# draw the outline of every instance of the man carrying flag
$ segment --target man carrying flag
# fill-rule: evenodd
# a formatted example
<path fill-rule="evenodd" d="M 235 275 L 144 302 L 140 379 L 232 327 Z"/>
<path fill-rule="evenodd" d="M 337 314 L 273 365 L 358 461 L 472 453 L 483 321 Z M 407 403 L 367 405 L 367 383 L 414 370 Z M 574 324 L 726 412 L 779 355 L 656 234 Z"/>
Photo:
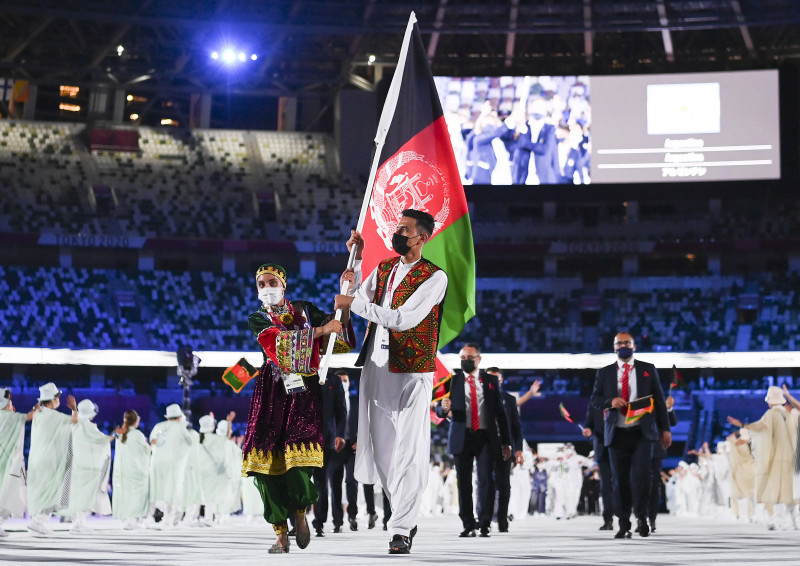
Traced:
<path fill-rule="evenodd" d="M 357 290 L 354 298 L 343 295 L 336 296 L 336 309 L 344 308 L 370 321 L 357 366 L 363 366 L 360 395 L 358 450 L 356 454 L 355 475 L 358 481 L 367 484 L 381 483 L 388 494 L 393 512 L 387 527 L 392 537 L 389 547 L 390 554 L 408 554 L 410 550 L 422 495 L 427 484 L 430 443 L 429 409 L 443 301 L 447 286 L 447 275 L 433 263 L 421 257 L 422 247 L 433 232 L 433 217 L 426 213 L 410 209 L 403 212 L 393 239 L 395 251 L 402 256 L 385 259 Z M 363 240 L 355 231 L 347 245 L 363 247 Z"/>
<path fill-rule="evenodd" d="M 671 433 L 663 391 L 655 365 L 634 359 L 634 354 L 636 347 L 633 336 L 628 332 L 620 332 L 615 337 L 613 346 L 618 359 L 610 365 L 598 370 L 591 401 L 593 407 L 604 412 L 604 443 L 609 450 L 615 500 L 615 509 L 619 522 L 619 529 L 614 538 L 631 538 L 631 511 L 635 514 L 637 521 L 636 531 L 644 538 L 651 532 L 648 523 L 648 507 L 653 479 L 651 465 L 655 443 L 659 441 L 665 449 L 671 444 Z M 629 423 L 627 415 L 632 412 L 640 417 Z M 648 410 L 652 401 L 653 410 Z"/>
<path fill-rule="evenodd" d="M 430 440 L 429 410 L 437 349 L 455 338 L 475 312 L 475 270 L 471 228 L 466 200 L 439 99 L 413 12 L 407 26 L 396 71 L 390 86 L 378 126 L 375 155 L 357 229 L 348 241 L 354 270 L 345 279 L 358 287 L 354 298 L 337 294 L 336 308 L 347 308 L 370 321 L 358 365 L 363 364 L 355 474 L 357 481 L 370 484 L 380 480 L 391 502 L 392 516 L 388 524 L 390 554 L 408 554 L 412 543 L 422 494 L 427 484 Z M 368 275 L 362 286 L 358 285 L 362 271 Z M 449 286 L 447 273 L 453 274 Z"/>

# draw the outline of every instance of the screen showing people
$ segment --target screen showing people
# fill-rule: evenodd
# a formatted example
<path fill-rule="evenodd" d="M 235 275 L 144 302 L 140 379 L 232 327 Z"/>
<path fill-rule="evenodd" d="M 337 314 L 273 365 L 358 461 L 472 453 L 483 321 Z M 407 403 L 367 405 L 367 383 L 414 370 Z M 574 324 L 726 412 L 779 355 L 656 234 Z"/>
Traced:
<path fill-rule="evenodd" d="M 778 72 L 774 70 L 709 73 L 611 76 L 435 77 L 463 183 L 481 185 L 533 185 L 747 180 L 780 178 L 780 149 Z"/>
<path fill-rule="evenodd" d="M 435 77 L 463 184 L 493 185 L 588 184 L 590 180 L 590 141 L 591 115 L 589 77 L 583 76 L 562 77 L 535 77 Z"/>

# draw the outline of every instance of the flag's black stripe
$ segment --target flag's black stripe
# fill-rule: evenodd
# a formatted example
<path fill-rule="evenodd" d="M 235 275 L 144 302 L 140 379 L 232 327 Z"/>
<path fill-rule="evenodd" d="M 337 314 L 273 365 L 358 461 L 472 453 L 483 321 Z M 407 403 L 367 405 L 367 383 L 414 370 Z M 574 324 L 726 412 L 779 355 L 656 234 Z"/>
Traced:
<path fill-rule="evenodd" d="M 414 23 L 396 109 L 380 156 L 380 165 L 393 155 L 404 145 L 421 131 L 443 115 L 441 104 L 433 79 L 418 25 Z"/>

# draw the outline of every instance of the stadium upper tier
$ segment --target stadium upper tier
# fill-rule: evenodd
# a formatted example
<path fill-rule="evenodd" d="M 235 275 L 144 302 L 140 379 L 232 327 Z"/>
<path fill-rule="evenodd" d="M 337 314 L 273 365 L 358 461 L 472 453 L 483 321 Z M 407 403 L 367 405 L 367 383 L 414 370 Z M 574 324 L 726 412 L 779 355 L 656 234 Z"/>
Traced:
<path fill-rule="evenodd" d="M 130 130 L 138 136 L 138 151 L 90 150 L 86 125 L 2 120 L 0 124 L 0 232 L 39 233 L 93 236 L 128 236 L 150 238 L 196 238 L 343 243 L 356 220 L 364 194 L 365 181 L 341 174 L 337 166 L 335 140 L 319 133 L 212 130 L 140 127 Z M 562 242 L 626 241 L 671 242 L 677 240 L 718 241 L 757 238 L 771 239 L 793 237 L 800 231 L 800 203 L 795 199 L 732 199 L 716 212 L 709 210 L 708 198 L 641 205 L 633 215 L 622 202 L 560 203 L 554 215 L 546 217 L 540 203 L 525 207 L 499 195 L 495 201 L 477 203 L 472 211 L 473 233 L 477 244 L 534 243 L 557 247 Z M 475 187 L 469 190 L 498 193 L 499 189 Z"/>
<path fill-rule="evenodd" d="M 139 128 L 139 151 L 90 151 L 85 141 L 85 125 L 12 121 L 0 121 L 0 231 L 73 234 L 242 239 L 340 239 L 347 234 L 351 213 L 360 207 L 364 188 L 338 175 L 331 164 L 332 140 L 324 134 Z M 278 221 L 265 221 L 259 207 L 275 204 Z"/>
<path fill-rule="evenodd" d="M 619 329 L 630 329 L 637 337 L 641 351 L 750 351 L 797 350 L 800 345 L 800 306 L 797 295 L 800 276 L 792 275 L 774 279 L 766 275 L 751 282 L 732 277 L 683 278 L 679 287 L 672 278 L 609 278 L 585 285 L 578 279 L 548 279 L 527 286 L 520 281 L 482 279 L 478 281 L 477 316 L 468 323 L 457 342 L 443 349 L 454 352 L 462 341 L 477 340 L 486 352 L 609 352 L 613 336 Z M 0 267 L 0 345 L 54 348 L 114 348 L 173 351 L 185 344 L 199 351 L 256 351 L 258 347 L 247 327 L 247 315 L 259 307 L 250 273 L 95 270 L 64 268 Z M 338 286 L 336 273 L 315 276 L 314 280 L 292 277 L 287 297 L 310 300 L 322 308 L 330 308 Z M 356 334 L 363 337 L 364 321 L 355 316 Z"/>

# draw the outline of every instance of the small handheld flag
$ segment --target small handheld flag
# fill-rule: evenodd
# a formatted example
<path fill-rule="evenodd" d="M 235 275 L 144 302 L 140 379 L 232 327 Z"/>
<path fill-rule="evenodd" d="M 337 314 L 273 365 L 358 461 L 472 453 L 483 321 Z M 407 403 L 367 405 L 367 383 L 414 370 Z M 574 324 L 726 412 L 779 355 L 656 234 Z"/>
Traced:
<path fill-rule="evenodd" d="M 647 396 L 629 402 L 625 423 L 630 424 L 634 423 L 641 419 L 646 414 L 654 412 L 654 401 L 652 396 Z"/>
<path fill-rule="evenodd" d="M 670 391 L 674 389 L 683 383 L 683 377 L 674 364 L 672 369 L 673 375 L 670 385 Z"/>
<path fill-rule="evenodd" d="M 452 378 L 452 372 L 444 363 L 439 352 L 437 352 L 435 363 L 435 369 L 433 377 L 433 402 L 437 402 L 444 398 L 450 397 L 449 386 L 445 388 L 445 384 Z"/>
<path fill-rule="evenodd" d="M 570 414 L 566 409 L 563 404 L 564 403 L 560 403 L 559 406 L 559 410 L 561 414 L 562 417 L 569 422 L 574 424 L 574 422 L 572 419 Z"/>
<path fill-rule="evenodd" d="M 256 376 L 257 371 L 245 358 L 241 358 L 235 365 L 226 369 L 222 376 L 222 380 L 232 388 L 234 392 L 239 393 L 251 379 Z"/>

